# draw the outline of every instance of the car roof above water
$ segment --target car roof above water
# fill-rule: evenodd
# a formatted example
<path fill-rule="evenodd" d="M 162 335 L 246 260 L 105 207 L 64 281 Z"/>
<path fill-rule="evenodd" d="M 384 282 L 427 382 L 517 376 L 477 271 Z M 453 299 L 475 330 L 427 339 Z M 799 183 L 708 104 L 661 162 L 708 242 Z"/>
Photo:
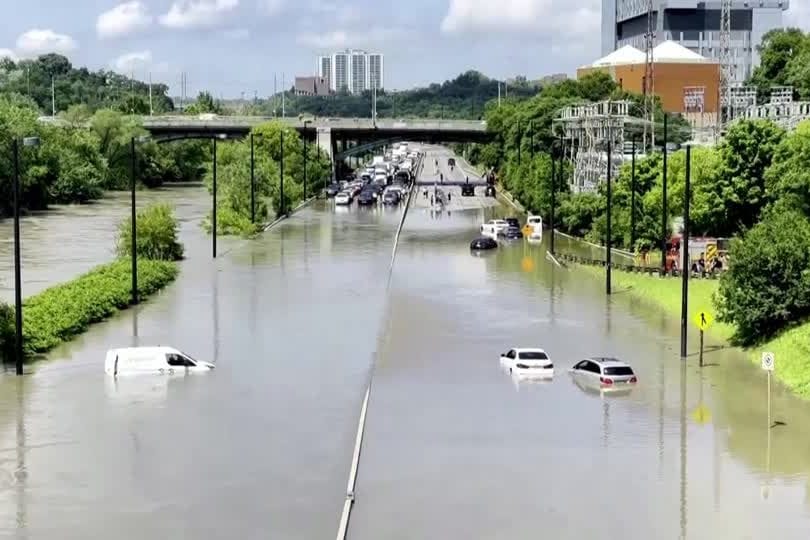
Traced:
<path fill-rule="evenodd" d="M 594 362 L 601 365 L 620 366 L 629 366 L 628 364 L 616 358 L 610 357 L 588 357 L 586 359 Z"/>

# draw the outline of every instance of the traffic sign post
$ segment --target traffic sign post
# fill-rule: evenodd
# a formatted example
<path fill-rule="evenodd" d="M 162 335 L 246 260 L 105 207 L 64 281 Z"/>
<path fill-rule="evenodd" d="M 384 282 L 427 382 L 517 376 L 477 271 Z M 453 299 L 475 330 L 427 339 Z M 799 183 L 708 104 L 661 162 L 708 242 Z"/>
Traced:
<path fill-rule="evenodd" d="M 693 321 L 700 331 L 700 341 L 699 364 L 702 368 L 704 364 L 703 358 L 704 350 L 704 331 L 710 327 L 713 321 L 713 318 L 707 310 L 702 310 L 694 315 Z"/>
<path fill-rule="evenodd" d="M 768 428 L 770 432 L 771 420 L 771 375 L 775 368 L 775 355 L 771 352 L 763 352 L 761 359 L 761 368 L 767 372 L 767 386 Z"/>

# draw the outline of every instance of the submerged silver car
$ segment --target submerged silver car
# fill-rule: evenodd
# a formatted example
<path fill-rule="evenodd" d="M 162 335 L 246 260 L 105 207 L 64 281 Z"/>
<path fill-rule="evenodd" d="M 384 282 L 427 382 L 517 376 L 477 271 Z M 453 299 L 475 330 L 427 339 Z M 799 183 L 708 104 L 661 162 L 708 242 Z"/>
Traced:
<path fill-rule="evenodd" d="M 637 384 L 638 379 L 631 366 L 617 359 L 608 357 L 591 357 L 580 361 L 569 370 L 574 381 L 579 385 L 606 392 L 626 391 L 633 388 Z"/>

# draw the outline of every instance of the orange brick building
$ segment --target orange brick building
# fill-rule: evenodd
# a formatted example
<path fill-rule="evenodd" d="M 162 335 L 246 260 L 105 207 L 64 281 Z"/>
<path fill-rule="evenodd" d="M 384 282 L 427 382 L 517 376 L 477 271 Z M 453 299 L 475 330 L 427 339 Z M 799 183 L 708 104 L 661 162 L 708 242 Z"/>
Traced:
<path fill-rule="evenodd" d="M 717 60 L 706 58 L 672 41 L 665 41 L 653 49 L 654 68 L 653 77 L 655 94 L 660 97 L 664 111 L 676 113 L 694 113 L 715 114 L 718 108 L 720 75 L 720 66 Z M 607 72 L 619 86 L 628 91 L 639 94 L 643 93 L 645 75 L 646 55 L 640 50 L 628 45 L 623 47 L 587 66 L 577 69 L 578 78 L 597 71 Z M 699 95 L 703 96 L 703 111 L 699 110 Z"/>

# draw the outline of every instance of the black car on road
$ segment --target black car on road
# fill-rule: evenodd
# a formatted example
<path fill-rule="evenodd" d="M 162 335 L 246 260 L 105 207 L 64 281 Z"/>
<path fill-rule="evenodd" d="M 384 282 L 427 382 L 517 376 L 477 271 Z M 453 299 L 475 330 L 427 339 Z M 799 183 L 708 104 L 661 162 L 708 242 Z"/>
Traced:
<path fill-rule="evenodd" d="M 488 250 L 493 249 L 498 247 L 497 241 L 490 237 L 486 236 L 481 236 L 473 240 L 470 245 L 470 249 L 474 251 L 483 250 Z"/>
<path fill-rule="evenodd" d="M 461 195 L 467 197 L 473 196 L 475 195 L 474 186 L 475 185 L 469 184 L 463 184 L 461 187 Z"/>
<path fill-rule="evenodd" d="M 371 190 L 363 190 L 357 199 L 358 205 L 370 205 L 374 204 L 376 200 L 375 193 Z"/>

